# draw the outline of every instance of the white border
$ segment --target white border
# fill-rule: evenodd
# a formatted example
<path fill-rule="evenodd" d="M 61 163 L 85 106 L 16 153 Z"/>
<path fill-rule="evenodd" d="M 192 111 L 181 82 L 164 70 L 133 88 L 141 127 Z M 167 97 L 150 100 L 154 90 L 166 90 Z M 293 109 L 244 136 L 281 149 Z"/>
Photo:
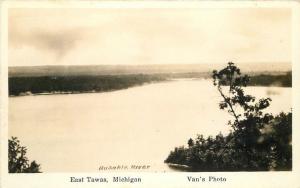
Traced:
<path fill-rule="evenodd" d="M 299 163 L 300 157 L 300 141 L 299 137 L 300 129 L 298 125 L 300 121 L 300 99 L 299 95 L 300 91 L 300 54 L 300 3 L 293 1 L 286 2 L 280 1 L 265 1 L 261 2 L 253 1 L 245 1 L 241 2 L 233 1 L 221 1 L 223 2 L 209 1 L 202 2 L 194 1 L 87 1 L 46 1 L 42 2 L 30 1 L 4 1 L 1 5 L 1 91 L 1 107 L 0 111 L 1 115 L 1 168 L 0 187 L 7 188 L 11 188 L 20 187 L 25 188 L 40 187 L 61 187 L 65 188 L 72 187 L 106 187 L 110 186 L 115 187 L 178 187 L 218 187 L 222 186 L 229 187 L 295 187 L 300 188 L 300 167 Z M 290 8 L 293 10 L 292 23 L 292 44 L 293 82 L 293 172 L 236 172 L 188 173 L 183 172 L 159 173 L 99 173 L 53 173 L 31 174 L 7 174 L 7 141 L 8 139 L 7 134 L 8 94 L 7 87 L 8 83 L 7 74 L 7 10 L 10 8 Z M 69 177 L 74 176 L 83 177 L 87 176 L 104 177 L 111 179 L 112 176 L 127 176 L 125 175 L 142 177 L 142 183 L 132 184 L 118 184 L 114 183 L 108 184 L 92 183 L 82 183 L 76 184 L 69 182 Z M 217 176 L 222 176 L 227 178 L 226 183 L 192 183 L 188 182 L 186 176 L 191 174 L 206 177 L 210 175 Z"/>

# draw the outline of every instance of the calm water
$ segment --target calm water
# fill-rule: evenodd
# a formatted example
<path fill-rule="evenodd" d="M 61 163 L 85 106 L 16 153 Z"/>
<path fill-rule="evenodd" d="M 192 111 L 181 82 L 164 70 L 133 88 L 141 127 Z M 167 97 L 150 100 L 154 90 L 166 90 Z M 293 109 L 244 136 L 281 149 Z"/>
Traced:
<path fill-rule="evenodd" d="M 23 145 L 27 146 L 29 159 L 35 160 L 42 165 L 42 171 L 47 172 L 96 172 L 100 166 L 117 165 L 150 165 L 150 172 L 171 171 L 163 162 L 169 152 L 176 146 L 180 146 L 186 143 L 189 138 L 194 138 L 197 134 L 214 135 L 220 132 L 226 133 L 230 129 L 225 123 L 232 118 L 224 111 L 219 110 L 218 103 L 221 99 L 211 80 L 179 80 L 177 81 L 151 84 L 118 91 L 103 93 L 81 94 L 14 97 L 9 99 L 9 135 L 18 137 Z M 270 97 L 273 101 L 267 111 L 277 113 L 281 111 L 289 111 L 291 107 L 291 88 L 261 87 L 250 87 L 245 91 L 258 97 Z"/>

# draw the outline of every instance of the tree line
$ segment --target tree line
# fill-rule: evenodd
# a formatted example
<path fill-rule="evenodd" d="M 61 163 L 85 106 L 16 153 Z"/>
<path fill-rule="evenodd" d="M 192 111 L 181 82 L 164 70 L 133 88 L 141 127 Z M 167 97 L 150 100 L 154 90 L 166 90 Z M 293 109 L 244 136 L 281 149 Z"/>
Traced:
<path fill-rule="evenodd" d="M 156 74 L 152 74 L 112 75 L 108 75 L 66 76 L 41 76 L 37 77 L 33 76 L 21 77 L 9 77 L 9 96 L 15 96 L 31 94 L 50 93 L 72 93 L 95 92 L 103 92 L 115 90 L 124 89 L 135 86 L 153 82 L 163 81 L 181 78 L 194 78 L 207 79 L 211 77 L 209 73 L 190 72 L 188 73 L 174 73 Z M 292 76 L 291 71 L 287 73 L 282 75 L 266 75 L 268 74 L 253 75 L 250 80 L 248 84 L 250 86 L 269 86 L 292 87 Z"/>

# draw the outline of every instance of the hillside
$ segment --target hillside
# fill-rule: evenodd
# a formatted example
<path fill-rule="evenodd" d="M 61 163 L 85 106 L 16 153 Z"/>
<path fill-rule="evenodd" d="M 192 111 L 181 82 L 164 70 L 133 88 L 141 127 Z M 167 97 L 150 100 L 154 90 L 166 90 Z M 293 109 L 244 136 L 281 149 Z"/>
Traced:
<path fill-rule="evenodd" d="M 162 65 L 89 65 L 67 66 L 68 65 L 60 66 L 35 66 L 31 67 L 29 66 L 9 67 L 9 77 L 23 77 L 58 76 L 68 76 L 107 75 L 134 74 L 151 74 L 174 73 L 211 73 L 213 69 L 218 69 L 224 65 L 222 64 L 166 64 Z M 281 74 L 284 72 L 291 71 L 291 63 L 271 63 L 271 67 L 269 63 L 246 63 L 239 65 L 244 72 L 252 74 Z"/>

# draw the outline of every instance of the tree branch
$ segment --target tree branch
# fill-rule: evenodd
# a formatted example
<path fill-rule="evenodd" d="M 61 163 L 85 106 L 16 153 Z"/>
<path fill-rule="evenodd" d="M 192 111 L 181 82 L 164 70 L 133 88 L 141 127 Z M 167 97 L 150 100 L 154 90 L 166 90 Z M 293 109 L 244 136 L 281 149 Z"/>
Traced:
<path fill-rule="evenodd" d="M 227 99 L 225 95 L 223 93 L 220 87 L 221 86 L 218 86 L 218 90 L 221 95 L 226 103 L 228 104 L 230 108 L 232 113 L 233 113 L 233 115 L 235 118 L 238 123 L 239 121 L 238 116 L 236 114 L 231 103 L 227 101 Z"/>

